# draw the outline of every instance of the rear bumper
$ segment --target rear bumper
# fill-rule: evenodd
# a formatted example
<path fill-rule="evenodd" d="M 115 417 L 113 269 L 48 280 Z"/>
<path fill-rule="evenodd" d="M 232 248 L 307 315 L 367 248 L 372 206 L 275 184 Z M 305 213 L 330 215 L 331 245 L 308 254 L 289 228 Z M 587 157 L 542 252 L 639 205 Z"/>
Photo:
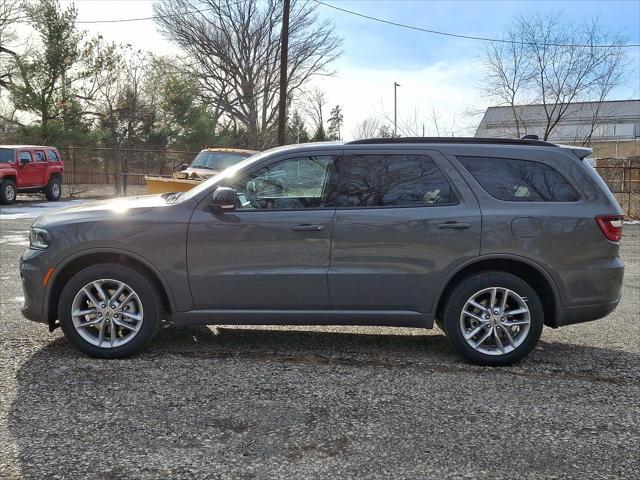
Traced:
<path fill-rule="evenodd" d="M 561 308 L 555 327 L 558 327 L 591 321 L 603 318 L 613 311 L 619 303 L 620 297 L 614 301 L 606 303 L 575 307 Z"/>
<path fill-rule="evenodd" d="M 563 272 L 562 279 L 565 286 L 565 291 L 568 302 L 559 308 L 553 327 L 557 327 L 596 320 L 605 317 L 615 309 L 620 301 L 624 274 L 624 264 L 618 256 L 607 259 L 599 259 L 592 264 L 590 268 Z"/>

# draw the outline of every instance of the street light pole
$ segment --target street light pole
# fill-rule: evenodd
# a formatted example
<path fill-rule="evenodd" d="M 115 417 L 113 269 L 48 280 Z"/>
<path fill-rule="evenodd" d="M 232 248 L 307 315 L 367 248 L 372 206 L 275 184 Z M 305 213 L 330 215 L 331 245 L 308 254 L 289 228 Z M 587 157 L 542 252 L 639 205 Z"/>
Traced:
<path fill-rule="evenodd" d="M 290 4 L 290 0 L 283 0 L 283 13 L 281 39 L 280 75 L 280 85 L 278 113 L 278 126 L 277 141 L 278 145 L 285 145 L 286 114 L 287 80 L 288 52 L 289 22 Z"/>
<path fill-rule="evenodd" d="M 397 88 L 401 85 L 396 82 L 394 82 L 394 137 L 397 137 Z"/>

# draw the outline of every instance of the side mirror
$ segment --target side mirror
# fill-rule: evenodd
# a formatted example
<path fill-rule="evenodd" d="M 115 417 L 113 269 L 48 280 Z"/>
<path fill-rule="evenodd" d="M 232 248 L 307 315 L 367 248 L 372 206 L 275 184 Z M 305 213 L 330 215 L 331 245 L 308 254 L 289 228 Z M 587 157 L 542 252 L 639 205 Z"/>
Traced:
<path fill-rule="evenodd" d="M 227 187 L 219 187 L 212 193 L 212 202 L 210 205 L 211 210 L 216 213 L 222 213 L 235 210 L 238 202 L 237 190 Z"/>
<path fill-rule="evenodd" d="M 179 165 L 179 171 L 183 171 L 187 169 L 188 167 L 189 169 L 189 164 L 185 163 L 183 163 Z"/>

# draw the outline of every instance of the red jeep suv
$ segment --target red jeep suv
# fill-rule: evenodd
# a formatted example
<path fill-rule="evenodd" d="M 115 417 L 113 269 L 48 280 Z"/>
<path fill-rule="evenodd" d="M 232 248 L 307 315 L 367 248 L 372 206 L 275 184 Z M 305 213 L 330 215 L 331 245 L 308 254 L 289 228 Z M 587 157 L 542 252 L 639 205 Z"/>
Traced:
<path fill-rule="evenodd" d="M 55 147 L 19 145 L 11 145 L 9 146 L 0 146 L 0 204 L 10 204 L 15 201 L 17 192 L 43 192 L 48 200 L 53 201 L 59 200 L 61 195 L 61 187 L 63 179 L 63 166 L 59 152 Z"/>

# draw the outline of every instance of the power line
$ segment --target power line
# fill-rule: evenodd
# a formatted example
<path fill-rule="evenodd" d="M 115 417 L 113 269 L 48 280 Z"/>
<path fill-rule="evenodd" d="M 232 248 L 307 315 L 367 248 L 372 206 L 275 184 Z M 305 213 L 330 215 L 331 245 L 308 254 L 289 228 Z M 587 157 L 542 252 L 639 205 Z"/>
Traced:
<path fill-rule="evenodd" d="M 130 18 L 124 19 L 102 20 L 95 20 L 77 21 L 74 23 L 81 24 L 91 24 L 114 23 L 119 23 L 141 21 L 151 20 L 176 16 L 183 16 L 195 13 L 201 13 L 214 10 L 211 8 L 207 9 L 197 10 L 182 12 L 178 15 L 174 14 L 158 15 L 147 17 Z"/>
<path fill-rule="evenodd" d="M 359 17 L 378 22 L 399 27 L 438 35 L 471 40 L 475 40 L 488 42 L 505 43 L 515 43 L 523 45 L 536 46 L 575 47 L 606 48 L 627 48 L 640 47 L 640 44 L 606 45 L 568 44 L 562 44 L 550 43 L 546 44 L 529 42 L 521 42 L 502 39 L 496 39 L 492 38 L 458 34 L 433 30 L 392 21 L 371 16 L 346 9 L 318 0 L 313 0 L 317 3 L 326 7 Z"/>
<path fill-rule="evenodd" d="M 521 42 L 510 40 L 459 34 L 428 29 L 371 16 L 333 5 L 320 0 L 314 0 L 317 4 L 352 15 L 377 22 L 402 28 L 409 29 L 442 36 L 487 42 L 517 44 L 533 46 L 575 47 L 598 48 L 633 48 L 640 47 L 640 44 L 604 44 L 600 45 L 578 44 L 565 44 L 551 43 L 545 44 L 530 42 Z M 157 15 L 146 17 L 106 20 L 96 20 L 76 21 L 77 24 L 83 24 L 120 23 L 151 20 L 176 16 L 182 16 L 197 13 L 201 13 L 214 10 L 210 8 L 200 10 L 188 11 L 177 14 Z"/>

